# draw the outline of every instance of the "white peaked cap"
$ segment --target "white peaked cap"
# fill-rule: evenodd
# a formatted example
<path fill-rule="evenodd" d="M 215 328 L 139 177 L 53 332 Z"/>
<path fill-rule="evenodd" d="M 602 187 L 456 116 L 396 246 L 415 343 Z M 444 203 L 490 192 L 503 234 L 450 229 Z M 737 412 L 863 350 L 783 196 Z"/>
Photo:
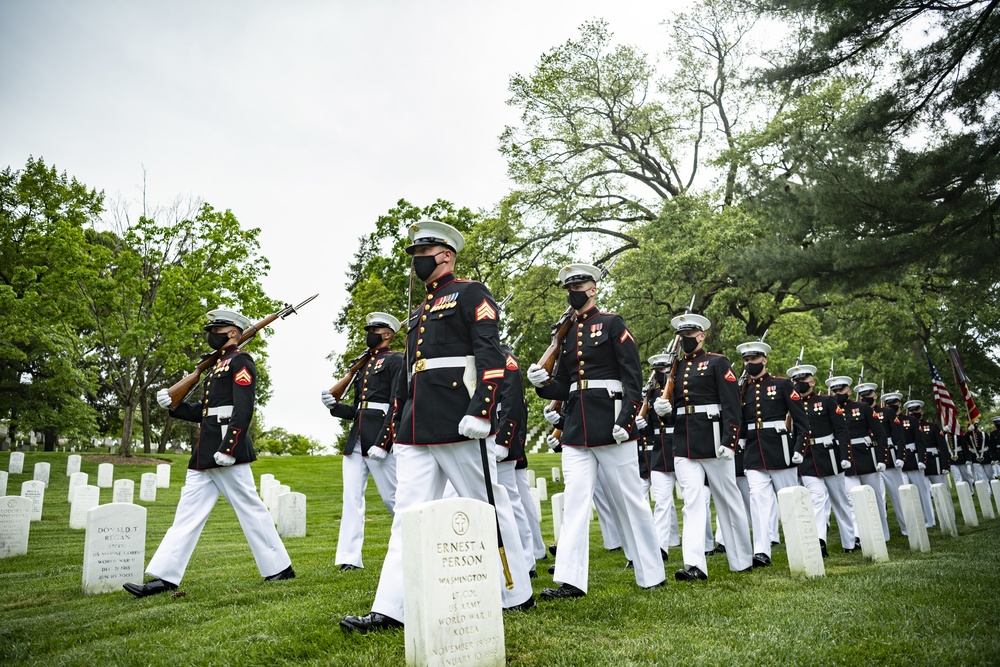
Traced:
<path fill-rule="evenodd" d="M 396 318 L 384 312 L 371 312 L 366 315 L 366 329 L 370 327 L 386 327 L 391 329 L 395 332 L 398 332 L 400 327 L 400 321 Z"/>
<path fill-rule="evenodd" d="M 408 232 L 411 243 L 405 250 L 412 255 L 417 247 L 424 245 L 439 245 L 448 246 L 457 253 L 464 248 L 464 238 L 460 232 L 452 226 L 438 221 L 426 220 L 411 225 Z"/>

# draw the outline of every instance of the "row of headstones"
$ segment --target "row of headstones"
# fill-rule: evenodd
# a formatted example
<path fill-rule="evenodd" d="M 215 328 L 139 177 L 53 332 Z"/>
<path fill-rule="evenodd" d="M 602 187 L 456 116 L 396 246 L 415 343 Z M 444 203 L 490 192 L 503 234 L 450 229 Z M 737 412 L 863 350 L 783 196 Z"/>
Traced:
<path fill-rule="evenodd" d="M 292 492 L 288 485 L 283 485 L 271 473 L 265 473 L 260 476 L 259 491 L 261 499 L 267 507 L 280 537 L 306 537 L 306 495 L 298 492 Z"/>

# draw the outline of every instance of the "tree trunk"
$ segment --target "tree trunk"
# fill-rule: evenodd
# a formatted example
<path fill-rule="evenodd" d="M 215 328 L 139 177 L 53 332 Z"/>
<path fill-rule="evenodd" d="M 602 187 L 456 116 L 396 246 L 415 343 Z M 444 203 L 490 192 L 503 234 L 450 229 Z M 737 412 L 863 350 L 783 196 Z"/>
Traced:
<path fill-rule="evenodd" d="M 143 450 L 144 454 L 151 454 L 151 428 L 149 418 L 149 411 L 148 394 L 145 390 L 140 393 L 140 409 L 142 422 L 143 436 Z"/>
<path fill-rule="evenodd" d="M 58 432 L 53 429 L 47 429 L 43 431 L 44 441 L 43 450 L 47 452 L 54 451 L 58 441 Z"/>
<path fill-rule="evenodd" d="M 135 410 L 136 406 L 133 404 L 127 404 L 124 406 L 123 423 L 122 438 L 119 449 L 119 456 L 132 457 L 132 434 Z"/>
<path fill-rule="evenodd" d="M 166 453 L 167 444 L 169 441 L 172 429 L 173 422 L 173 418 L 168 415 L 165 420 L 163 431 L 157 449 L 157 453 L 162 454 Z"/>

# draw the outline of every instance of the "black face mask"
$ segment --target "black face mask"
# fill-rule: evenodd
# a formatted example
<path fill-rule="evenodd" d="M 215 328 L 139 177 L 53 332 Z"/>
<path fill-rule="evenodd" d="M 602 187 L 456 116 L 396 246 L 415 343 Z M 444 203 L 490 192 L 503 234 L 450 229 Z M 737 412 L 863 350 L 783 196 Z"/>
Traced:
<path fill-rule="evenodd" d="M 228 333 L 222 333 L 210 332 L 207 336 L 207 342 L 210 347 L 215 350 L 219 350 L 228 342 L 229 338 Z"/>
<path fill-rule="evenodd" d="M 383 342 L 382 334 L 373 332 L 366 332 L 366 343 L 367 347 L 371 349 L 375 348 Z"/>
<path fill-rule="evenodd" d="M 836 396 L 836 400 L 839 405 L 844 405 L 850 402 L 850 394 L 845 393 L 843 394 L 838 393 Z"/>
<path fill-rule="evenodd" d="M 916 411 L 918 412 L 910 412 L 909 415 L 912 416 L 916 417 L 918 420 L 922 420 L 923 416 L 922 412 Z"/>
<path fill-rule="evenodd" d="M 697 348 L 699 344 L 697 337 L 681 337 L 681 344 L 684 352 L 687 354 L 693 353 Z"/>
<path fill-rule="evenodd" d="M 806 382 L 802 381 L 798 381 L 794 383 L 795 390 L 800 394 L 804 395 L 811 391 L 811 386 Z"/>
<path fill-rule="evenodd" d="M 567 292 L 567 302 L 573 309 L 578 311 L 585 306 L 585 305 L 590 298 L 585 291 L 575 291 L 571 290 Z"/>
<path fill-rule="evenodd" d="M 869 397 L 862 397 L 860 398 L 861 402 L 862 402 L 870 406 L 874 406 L 875 400 L 876 399 L 872 396 L 867 396 Z"/>
<path fill-rule="evenodd" d="M 422 281 L 427 281 L 436 269 L 438 265 L 436 257 L 444 251 L 431 255 L 413 256 L 412 264 L 415 275 Z"/>
<path fill-rule="evenodd" d="M 755 377 L 763 371 L 764 367 L 764 362 L 751 362 L 745 364 L 745 369 L 749 377 Z"/>

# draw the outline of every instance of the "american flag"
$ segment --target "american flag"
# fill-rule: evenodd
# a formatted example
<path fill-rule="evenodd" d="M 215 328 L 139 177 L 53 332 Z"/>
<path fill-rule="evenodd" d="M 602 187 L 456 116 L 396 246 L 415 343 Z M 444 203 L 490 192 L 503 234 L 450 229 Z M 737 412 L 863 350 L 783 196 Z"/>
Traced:
<path fill-rule="evenodd" d="M 960 389 L 966 404 L 970 425 L 975 424 L 980 417 L 980 413 L 976 405 L 973 397 L 968 387 L 968 378 L 964 371 L 959 355 L 956 348 L 953 346 L 947 350 L 953 367 L 956 382 Z"/>
<path fill-rule="evenodd" d="M 946 431 L 956 435 L 960 434 L 958 427 L 957 414 L 957 410 L 955 405 L 946 386 L 926 350 L 925 351 L 930 369 L 932 381 L 932 386 L 935 403 L 942 427 Z"/>

